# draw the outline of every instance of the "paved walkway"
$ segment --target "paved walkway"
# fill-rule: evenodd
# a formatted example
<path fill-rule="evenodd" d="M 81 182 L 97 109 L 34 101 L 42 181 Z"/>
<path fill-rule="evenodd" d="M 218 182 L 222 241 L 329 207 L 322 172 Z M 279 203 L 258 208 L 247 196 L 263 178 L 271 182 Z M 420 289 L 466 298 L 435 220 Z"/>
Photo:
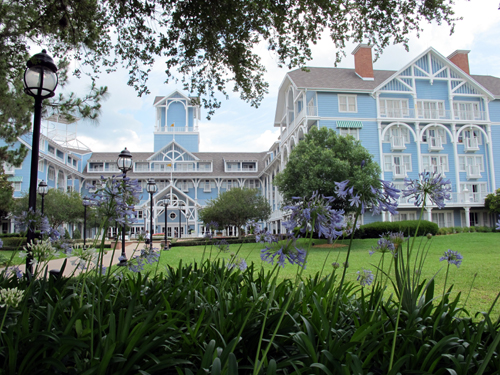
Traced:
<path fill-rule="evenodd" d="M 71 257 L 67 258 L 55 259 L 48 262 L 48 270 L 61 270 L 64 260 L 67 260 L 66 266 L 63 275 L 66 276 L 70 276 L 74 271 L 76 275 L 83 271 L 79 269 L 75 271 L 76 266 L 71 263 L 78 258 L 76 257 Z M 129 259 L 134 255 L 138 255 L 140 249 L 144 248 L 144 243 L 140 243 L 138 248 L 137 242 L 126 242 L 125 253 L 126 251 L 127 259 Z M 105 253 L 103 259 L 103 263 L 105 267 L 109 266 L 111 259 L 113 255 L 113 248 L 109 249 L 105 249 Z M 114 259 L 111 264 L 116 265 L 119 263 L 118 258 L 121 254 L 121 242 L 119 242 L 114 253 Z M 18 267 L 24 274 L 25 270 L 25 264 Z M 159 243 L 154 243 L 154 247 L 158 247 Z M 133 253 L 137 250 L 136 254 Z M 111 245 L 114 246 L 114 243 Z"/>

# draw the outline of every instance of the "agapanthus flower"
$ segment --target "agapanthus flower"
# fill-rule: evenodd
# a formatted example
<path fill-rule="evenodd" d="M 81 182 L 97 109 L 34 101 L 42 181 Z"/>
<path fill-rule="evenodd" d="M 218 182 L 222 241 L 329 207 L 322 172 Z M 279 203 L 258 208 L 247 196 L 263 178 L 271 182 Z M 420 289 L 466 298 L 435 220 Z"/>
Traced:
<path fill-rule="evenodd" d="M 453 264 L 457 266 L 458 269 L 462 263 L 463 257 L 459 252 L 449 249 L 444 253 L 443 257 L 440 258 L 440 261 L 447 261 L 449 265 L 450 264 Z"/>
<path fill-rule="evenodd" d="M 23 273 L 18 266 L 13 266 L 5 269 L 4 271 L 6 275 L 13 275 L 15 274 L 18 279 L 21 279 L 23 277 Z"/>
<path fill-rule="evenodd" d="M 24 247 L 24 251 L 20 252 L 19 256 L 27 256 L 28 253 L 31 253 L 33 258 L 38 262 L 44 262 L 58 257 L 59 253 L 57 249 L 55 248 L 50 240 L 43 240 L 36 243 L 31 242 Z"/>
<path fill-rule="evenodd" d="M 320 237 L 324 237 L 330 239 L 334 239 L 342 235 L 345 226 L 344 211 L 331 208 L 332 197 L 327 197 L 316 192 L 309 199 L 305 198 L 293 198 L 298 202 L 294 205 L 290 205 L 283 208 L 286 211 L 290 211 L 290 215 L 289 220 L 282 222 L 288 233 L 293 232 L 297 227 L 302 234 L 313 231 Z"/>
<path fill-rule="evenodd" d="M 0 238 L 0 248 L 4 247 L 3 246 L 3 242 Z"/>
<path fill-rule="evenodd" d="M 332 266 L 335 270 L 339 268 L 340 268 L 340 264 L 338 262 L 334 262 L 333 261 Z"/>
<path fill-rule="evenodd" d="M 240 271 L 244 271 L 248 267 L 245 259 L 243 258 L 236 258 L 233 256 L 232 256 L 229 261 L 227 265 L 227 268 L 230 270 L 238 268 Z"/>
<path fill-rule="evenodd" d="M 13 287 L 15 288 L 1 288 L 0 291 L 0 307 L 3 307 L 2 308 L 6 306 L 10 307 L 15 308 L 20 304 L 22 300 L 24 295 L 24 291 L 22 290 L 18 290 L 17 287 Z"/>
<path fill-rule="evenodd" d="M 445 200 L 450 200 L 451 198 L 450 192 L 452 191 L 450 180 L 445 180 L 439 172 L 421 172 L 418 179 L 412 180 L 405 178 L 405 188 L 402 193 L 404 198 L 408 197 L 415 198 L 415 205 L 418 206 L 425 204 L 424 199 L 426 197 L 428 198 L 441 209 L 441 208 L 445 207 Z"/>
<path fill-rule="evenodd" d="M 222 240 L 216 242 L 215 245 L 216 248 L 220 250 L 218 251 L 224 252 L 228 252 L 229 250 L 229 244 L 226 240 L 222 239 Z"/>
<path fill-rule="evenodd" d="M 498 221 L 496 224 L 497 226 L 496 225 L 496 230 L 500 230 L 500 217 Z"/>
<path fill-rule="evenodd" d="M 140 201 L 140 195 L 142 192 L 142 188 L 137 180 L 133 180 L 122 174 L 122 175 L 105 178 L 101 176 L 101 180 L 97 187 L 96 191 L 88 199 L 101 210 L 105 216 L 115 221 L 120 225 L 128 225 L 137 221 L 133 205 Z"/>
<path fill-rule="evenodd" d="M 374 276 L 371 270 L 363 270 L 357 272 L 358 275 L 357 280 L 360 284 L 362 286 L 368 286 L 372 284 L 374 280 Z"/>
<path fill-rule="evenodd" d="M 275 260 L 279 266 L 284 267 L 286 262 L 292 264 L 296 264 L 304 268 L 305 268 L 306 251 L 303 249 L 296 246 L 296 240 L 293 236 L 289 236 L 287 239 L 277 242 L 271 243 L 263 249 L 261 251 L 261 259 L 273 265 Z"/>
<path fill-rule="evenodd" d="M 273 235 L 270 231 L 266 230 L 260 230 L 260 228 L 257 228 L 255 232 L 256 242 L 270 243 L 278 241 L 277 237 Z"/>

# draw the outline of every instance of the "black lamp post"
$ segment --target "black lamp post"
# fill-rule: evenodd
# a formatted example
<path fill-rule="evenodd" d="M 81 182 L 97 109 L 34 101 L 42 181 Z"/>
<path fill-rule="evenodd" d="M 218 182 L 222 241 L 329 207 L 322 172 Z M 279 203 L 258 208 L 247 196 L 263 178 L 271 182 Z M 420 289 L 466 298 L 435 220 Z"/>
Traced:
<path fill-rule="evenodd" d="M 29 209 L 36 210 L 36 199 L 38 176 L 38 169 L 39 147 L 41 121 L 42 103 L 43 99 L 53 97 L 58 83 L 57 67 L 52 59 L 46 52 L 46 50 L 42 50 L 42 52 L 34 55 L 28 61 L 23 80 L 25 94 L 35 97 L 33 131 L 33 136 L 31 154 L 30 186 L 29 191 Z M 30 278 L 33 270 L 32 263 L 33 255 L 29 250 L 26 259 L 26 273 Z M 35 229 L 31 225 L 28 227 L 27 240 L 28 245 L 35 239 Z"/>
<path fill-rule="evenodd" d="M 89 198 L 88 197 L 84 197 L 82 202 L 84 207 L 84 219 L 83 238 L 83 247 L 85 250 L 86 246 L 86 230 L 87 212 L 87 206 L 91 205 L 91 202 Z"/>
<path fill-rule="evenodd" d="M 167 239 L 168 241 L 167 230 L 168 229 L 167 214 L 169 201 L 170 200 L 166 199 L 164 201 L 164 219 L 165 223 L 164 244 L 164 250 L 167 250 L 168 248 L 168 244 Z"/>
<path fill-rule="evenodd" d="M 153 231 L 154 233 L 153 226 L 153 197 L 154 193 L 156 193 L 158 188 L 156 184 L 154 179 L 150 179 L 147 184 L 146 189 L 147 191 L 150 195 L 150 231 L 151 229 L 150 238 L 150 250 L 152 250 L 153 246 Z"/>
<path fill-rule="evenodd" d="M 43 180 L 39 183 L 38 188 L 38 194 L 42 197 L 41 206 L 41 213 L 43 216 L 44 212 L 44 199 L 45 195 L 47 195 L 49 189 L 47 183 Z"/>
<path fill-rule="evenodd" d="M 181 219 L 182 215 L 181 213 L 185 211 L 181 209 L 181 203 L 183 202 L 179 202 L 179 233 L 178 237 L 180 240 L 181 236 Z"/>
<path fill-rule="evenodd" d="M 118 168 L 122 171 L 123 175 L 123 179 L 125 179 L 127 172 L 132 169 L 132 156 L 126 147 L 119 155 L 117 161 Z M 127 263 L 125 248 L 125 223 L 122 226 L 122 251 L 120 259 L 119 266 L 125 266 Z"/>

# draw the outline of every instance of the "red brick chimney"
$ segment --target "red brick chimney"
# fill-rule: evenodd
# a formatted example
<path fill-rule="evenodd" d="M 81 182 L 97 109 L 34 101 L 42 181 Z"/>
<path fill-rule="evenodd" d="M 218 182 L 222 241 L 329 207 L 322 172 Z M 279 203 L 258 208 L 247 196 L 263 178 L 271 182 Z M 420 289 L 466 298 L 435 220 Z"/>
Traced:
<path fill-rule="evenodd" d="M 367 44 L 359 44 L 352 53 L 354 55 L 355 65 L 355 72 L 361 79 L 365 80 L 370 81 L 374 80 L 373 65 L 372 59 L 371 46 Z"/>
<path fill-rule="evenodd" d="M 457 50 L 451 54 L 448 58 L 449 60 L 462 70 L 469 75 L 470 75 L 469 67 L 468 54 L 471 50 Z"/>

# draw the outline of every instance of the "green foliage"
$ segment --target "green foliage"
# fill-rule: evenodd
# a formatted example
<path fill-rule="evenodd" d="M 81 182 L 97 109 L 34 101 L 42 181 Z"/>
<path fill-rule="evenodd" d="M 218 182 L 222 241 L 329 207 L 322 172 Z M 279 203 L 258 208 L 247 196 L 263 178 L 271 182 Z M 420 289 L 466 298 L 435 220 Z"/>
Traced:
<path fill-rule="evenodd" d="M 0 219 L 5 218 L 9 213 L 11 209 L 11 206 L 13 202 L 13 190 L 12 183 L 7 180 L 8 176 L 4 172 L 2 163 L 0 163 Z"/>
<path fill-rule="evenodd" d="M 407 220 L 409 221 L 389 222 L 378 222 L 362 225 L 359 230 L 358 233 L 359 238 L 377 238 L 388 232 L 403 232 L 405 236 L 414 236 L 419 222 L 418 220 Z M 435 223 L 424 220 L 421 220 L 417 236 L 424 236 L 429 233 L 433 235 L 438 234 L 439 226 Z"/>
<path fill-rule="evenodd" d="M 332 196 L 336 197 L 337 208 L 342 208 L 348 211 L 353 209 L 348 202 L 336 196 L 336 187 L 335 182 L 350 180 L 354 190 L 366 197 L 371 196 L 370 186 L 379 187 L 380 168 L 368 151 L 362 146 L 360 142 L 349 136 L 341 136 L 331 129 L 324 128 L 318 129 L 313 127 L 303 141 L 299 142 L 290 154 L 286 169 L 276 176 L 274 183 L 282 194 L 286 202 L 291 203 L 293 197 L 303 197 L 310 196 L 316 191 L 327 196 Z"/>
<path fill-rule="evenodd" d="M 26 241 L 27 241 L 26 237 L 12 236 L 14 237 L 2 237 L 3 245 L 2 249 L 0 250 L 22 250 L 22 248 L 26 245 Z"/>
<path fill-rule="evenodd" d="M 216 222 L 221 229 L 233 225 L 239 228 L 243 227 L 249 220 L 260 221 L 265 221 L 271 213 L 271 207 L 265 198 L 260 193 L 258 189 L 238 188 L 233 188 L 220 194 L 217 198 L 210 200 L 204 208 L 200 211 L 200 219 L 206 224 L 212 222 Z"/>
<path fill-rule="evenodd" d="M 488 194 L 485 199 L 485 206 L 488 210 L 490 214 L 500 214 L 500 188 L 493 193 Z"/>
<path fill-rule="evenodd" d="M 223 239 L 228 244 L 255 243 L 255 236 L 247 236 L 239 239 L 233 238 L 219 238 L 215 237 L 209 240 L 205 239 L 200 239 L 185 241 L 175 242 L 170 246 L 175 247 L 181 247 L 204 246 L 210 246 L 214 245 Z"/>
<path fill-rule="evenodd" d="M 65 232 L 63 236 L 64 239 L 69 239 L 67 240 L 71 239 L 71 237 L 68 230 L 65 228 L 64 230 Z"/>
<path fill-rule="evenodd" d="M 83 217 L 84 209 L 81 195 L 77 192 L 66 193 L 57 189 L 50 189 L 44 200 L 44 213 L 48 218 L 50 224 L 53 228 L 57 228 L 63 224 L 74 224 L 83 221 Z M 27 191 L 20 199 L 16 199 L 12 212 L 16 217 L 28 209 L 28 196 Z M 37 210 L 41 210 L 41 201 L 40 197 L 37 197 Z"/>
<path fill-rule="evenodd" d="M 73 232 L 73 238 L 74 240 L 78 240 L 82 238 L 80 231 L 79 232 L 78 228 L 75 228 Z"/>
<path fill-rule="evenodd" d="M 7 314 L 0 343 L 0 366 L 3 373 L 49 373 L 54 372 L 135 374 L 139 373 L 226 374 L 248 374 L 255 368 L 260 340 L 274 342 L 258 374 L 292 373 L 343 374 L 383 374 L 410 373 L 445 374 L 451 368 L 458 374 L 493 374 L 500 371 L 498 333 L 498 322 L 486 312 L 478 322 L 459 309 L 459 297 L 452 299 L 445 295 L 443 303 L 432 305 L 433 299 L 440 297 L 431 284 L 422 296 L 419 308 L 401 312 L 393 369 L 389 371 L 389 356 L 397 313 L 397 300 L 384 298 L 381 284 L 367 289 L 351 284 L 345 287 L 339 306 L 334 305 L 339 288 L 336 276 L 321 277 L 317 274 L 303 279 L 295 286 L 289 279 L 279 280 L 275 273 L 251 266 L 245 271 L 231 271 L 220 261 L 188 264 L 180 263 L 159 275 L 124 274 L 121 279 L 90 276 L 83 278 L 36 278 L 27 289 L 24 280 L 1 278 L 0 284 L 2 288 L 18 286 L 27 293 L 18 308 L 0 309 L 0 314 Z M 278 335 L 272 336 L 282 315 Z M 421 283 L 415 287 L 423 291 Z M 93 297 L 94 303 L 85 303 Z"/>

